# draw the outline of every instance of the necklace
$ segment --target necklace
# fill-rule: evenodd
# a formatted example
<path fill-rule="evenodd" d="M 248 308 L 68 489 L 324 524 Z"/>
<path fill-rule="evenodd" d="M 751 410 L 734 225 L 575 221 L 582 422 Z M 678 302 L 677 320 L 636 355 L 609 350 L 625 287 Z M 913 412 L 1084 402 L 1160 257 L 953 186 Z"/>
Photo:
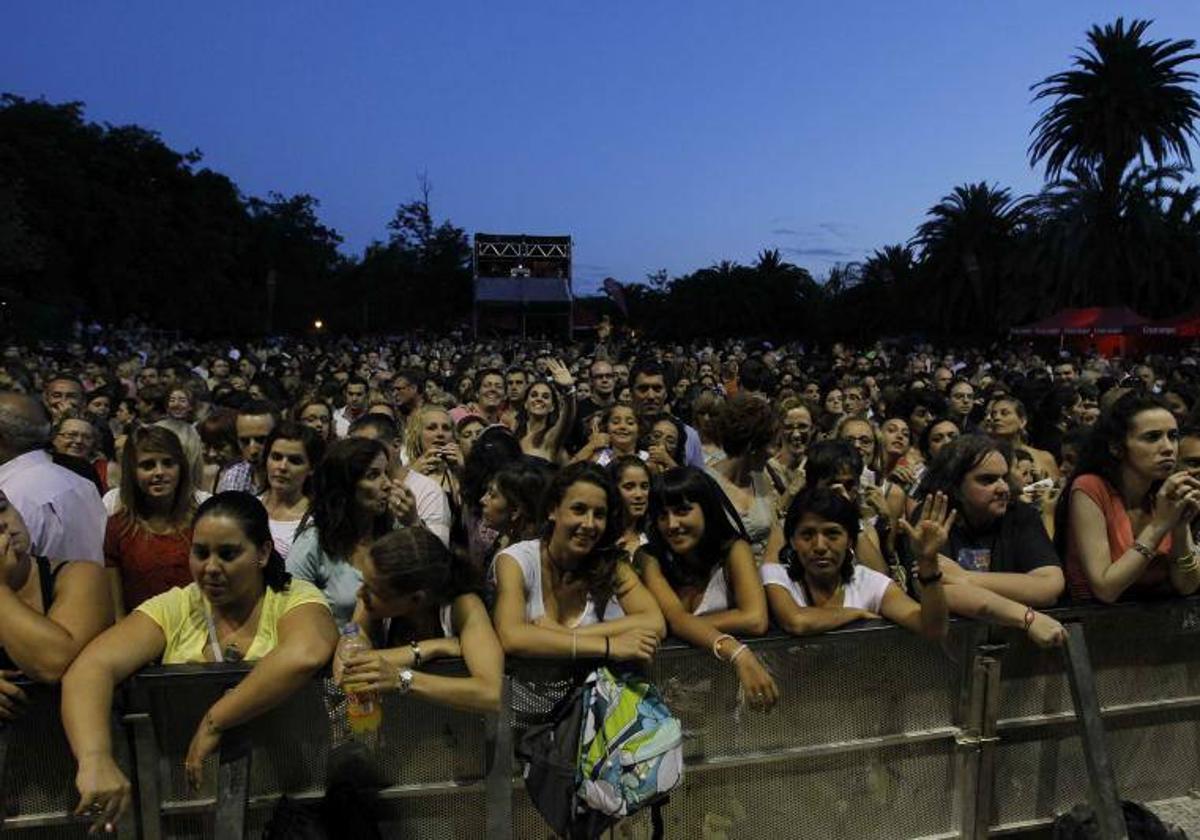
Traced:
<path fill-rule="evenodd" d="M 253 642 L 253 637 L 244 652 L 238 641 L 238 635 L 248 626 L 257 627 L 257 619 L 262 601 L 261 597 L 256 603 L 254 608 L 244 621 L 231 632 L 226 634 L 225 646 L 221 645 L 213 613 L 209 608 L 205 608 L 205 614 L 209 638 L 210 651 L 215 662 L 234 662 L 241 661 L 245 656 Z"/>

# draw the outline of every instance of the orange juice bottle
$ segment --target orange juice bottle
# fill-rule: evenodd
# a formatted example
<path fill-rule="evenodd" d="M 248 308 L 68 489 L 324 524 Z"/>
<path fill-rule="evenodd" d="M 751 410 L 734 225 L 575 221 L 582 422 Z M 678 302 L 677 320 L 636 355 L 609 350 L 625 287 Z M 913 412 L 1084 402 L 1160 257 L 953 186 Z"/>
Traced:
<path fill-rule="evenodd" d="M 377 732 L 381 724 L 382 712 L 379 695 L 374 691 L 356 691 L 348 684 L 345 691 L 347 699 L 347 725 L 353 736 L 369 736 Z M 338 653 L 343 662 L 371 648 L 362 637 L 359 627 L 353 623 L 349 623 L 342 630 Z"/>

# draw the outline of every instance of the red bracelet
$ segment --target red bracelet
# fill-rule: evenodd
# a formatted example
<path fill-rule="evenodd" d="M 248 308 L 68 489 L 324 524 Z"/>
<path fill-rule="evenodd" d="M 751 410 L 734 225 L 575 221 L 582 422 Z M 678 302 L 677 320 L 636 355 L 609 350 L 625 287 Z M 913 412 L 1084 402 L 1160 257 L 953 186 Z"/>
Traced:
<path fill-rule="evenodd" d="M 1028 632 L 1036 617 L 1036 612 L 1032 607 L 1028 607 L 1024 617 L 1024 631 Z"/>

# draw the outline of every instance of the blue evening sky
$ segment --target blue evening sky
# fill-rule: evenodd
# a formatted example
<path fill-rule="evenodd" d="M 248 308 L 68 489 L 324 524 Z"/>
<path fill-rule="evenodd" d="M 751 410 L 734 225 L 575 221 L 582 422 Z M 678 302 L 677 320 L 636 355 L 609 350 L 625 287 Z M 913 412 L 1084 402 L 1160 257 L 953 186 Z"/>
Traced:
<path fill-rule="evenodd" d="M 356 2 L 16 2 L 7 4 L 0 36 L 0 90 L 54 101 L 83 100 L 91 120 L 156 128 L 176 150 L 201 149 L 206 165 L 230 175 L 247 194 L 308 192 L 320 198 L 322 220 L 343 234 L 349 254 L 382 237 L 396 206 L 416 195 L 418 172 L 428 172 L 435 215 L 473 231 L 570 234 L 576 243 L 576 289 L 590 292 L 605 275 L 635 282 L 659 267 L 678 275 L 726 258 L 748 263 L 766 246 L 817 274 L 911 236 L 927 208 L 961 182 L 987 180 L 1025 194 L 1041 183 L 1024 155 L 1038 110 L 1030 101 L 1029 85 L 1066 66 L 1090 24 L 1126 17 L 1152 17 L 1154 38 L 1200 38 L 1200 5 L 1194 0 L 1113 3 L 1102 0 L 926 0 L 855 2 L 452 3 Z"/>

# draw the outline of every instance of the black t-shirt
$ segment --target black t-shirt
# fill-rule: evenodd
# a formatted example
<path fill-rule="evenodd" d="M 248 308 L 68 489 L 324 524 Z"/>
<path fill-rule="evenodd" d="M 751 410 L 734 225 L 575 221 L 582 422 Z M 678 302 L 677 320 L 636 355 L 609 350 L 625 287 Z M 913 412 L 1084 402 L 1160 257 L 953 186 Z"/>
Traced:
<path fill-rule="evenodd" d="M 967 571 L 982 571 L 1024 573 L 1046 566 L 1061 566 L 1061 561 L 1036 509 L 1027 503 L 1012 501 L 1003 517 L 989 527 L 978 531 L 971 529 L 960 514 L 957 518 L 946 543 L 939 553 L 954 560 Z M 914 561 L 908 550 L 907 540 L 899 539 L 907 566 Z M 914 515 L 914 522 L 920 514 L 919 510 Z"/>

